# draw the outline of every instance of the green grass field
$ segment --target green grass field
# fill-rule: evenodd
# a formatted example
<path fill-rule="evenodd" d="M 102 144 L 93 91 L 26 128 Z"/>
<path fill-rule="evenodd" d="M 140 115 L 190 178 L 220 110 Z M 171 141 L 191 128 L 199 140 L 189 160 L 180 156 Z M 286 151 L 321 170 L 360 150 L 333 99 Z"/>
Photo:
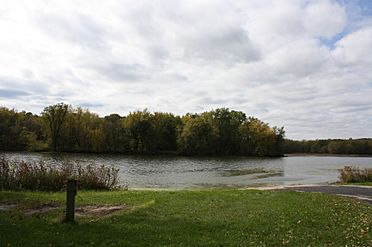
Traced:
<path fill-rule="evenodd" d="M 230 190 L 186 191 L 123 191 L 103 192 L 79 191 L 77 198 L 77 205 L 127 204 L 128 208 L 108 216 L 77 217 L 77 224 L 61 223 L 65 197 L 65 193 L 27 192 L 0 192 L 0 204 L 18 204 L 10 211 L 0 211 L 0 246 L 347 246 L 372 246 L 372 208 L 365 203 L 342 197 L 313 193 Z M 36 208 L 43 204 L 61 205 L 59 209 L 55 209 L 48 212 L 27 215 L 24 210 L 28 208 Z"/>

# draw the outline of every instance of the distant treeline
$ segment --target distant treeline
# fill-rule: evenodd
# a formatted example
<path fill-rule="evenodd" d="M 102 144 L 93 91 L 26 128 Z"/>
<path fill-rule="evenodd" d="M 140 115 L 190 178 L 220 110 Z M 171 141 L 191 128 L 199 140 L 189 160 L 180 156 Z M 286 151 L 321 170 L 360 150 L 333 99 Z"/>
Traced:
<path fill-rule="evenodd" d="M 348 140 L 340 139 L 314 140 L 304 140 L 300 141 L 294 140 L 285 140 L 283 147 L 284 148 L 283 152 L 288 154 L 293 153 L 308 153 L 331 154 L 345 154 L 368 155 L 372 155 L 372 139 L 368 138 L 362 139 L 346 139 Z"/>
<path fill-rule="evenodd" d="M 74 108 L 69 105 L 60 103 L 45 108 L 40 115 L 24 112 L 19 112 L 6 108 L 0 108 L 0 150 L 61 151 L 65 152 L 130 153 L 152 154 L 157 153 L 170 153 L 192 155 L 238 155 L 261 156 L 282 156 L 283 152 L 284 132 L 283 128 L 272 127 L 258 119 L 253 117 L 246 117 L 245 113 L 222 108 L 199 114 L 187 114 L 183 116 L 177 116 L 170 113 L 156 112 L 152 113 L 146 110 L 133 112 L 126 116 L 115 114 L 102 117 L 81 108 Z"/>

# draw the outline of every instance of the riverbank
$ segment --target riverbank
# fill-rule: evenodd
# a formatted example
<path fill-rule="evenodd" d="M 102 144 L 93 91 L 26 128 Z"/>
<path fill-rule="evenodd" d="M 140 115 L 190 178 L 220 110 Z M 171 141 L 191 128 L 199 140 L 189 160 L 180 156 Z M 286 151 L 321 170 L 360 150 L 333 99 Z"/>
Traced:
<path fill-rule="evenodd" d="M 0 205 L 13 205 L 0 211 L 0 242 L 12 246 L 74 246 L 78 245 L 89 246 L 237 246 L 346 246 L 368 246 L 372 238 L 370 226 L 372 219 L 372 210 L 368 204 L 347 198 L 317 193 L 302 193 L 283 191 L 234 190 L 172 191 L 129 191 L 103 192 L 79 191 L 76 198 L 77 207 L 92 206 L 116 206 L 122 209 L 103 215 L 82 215 L 77 217 L 77 224 L 70 225 L 61 223 L 64 207 L 65 194 L 61 192 L 54 193 L 36 192 L 0 192 Z M 50 210 L 34 210 L 49 206 Z"/>
<path fill-rule="evenodd" d="M 372 155 L 364 154 L 340 154 L 322 153 L 286 153 L 288 154 L 284 154 L 284 157 L 302 157 L 310 156 L 329 157 L 372 157 Z"/>

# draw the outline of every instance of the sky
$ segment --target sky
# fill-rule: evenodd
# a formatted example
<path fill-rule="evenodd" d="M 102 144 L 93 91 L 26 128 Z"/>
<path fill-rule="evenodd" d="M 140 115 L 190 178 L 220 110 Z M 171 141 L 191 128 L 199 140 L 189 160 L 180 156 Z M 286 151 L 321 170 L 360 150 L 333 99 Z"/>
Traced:
<path fill-rule="evenodd" d="M 198 113 L 222 107 L 245 112 L 249 116 L 254 116 L 274 126 L 285 126 L 286 138 L 299 139 L 372 137 L 372 1 L 368 0 L 230 0 L 189 0 L 185 1 L 169 0 L 148 1 L 144 0 L 123 1 L 109 0 L 44 0 L 0 0 L 0 106 L 39 113 L 47 106 L 61 102 L 85 108 L 102 116 L 112 113 L 127 114 L 132 111 L 146 109 L 183 115 L 188 112 Z"/>

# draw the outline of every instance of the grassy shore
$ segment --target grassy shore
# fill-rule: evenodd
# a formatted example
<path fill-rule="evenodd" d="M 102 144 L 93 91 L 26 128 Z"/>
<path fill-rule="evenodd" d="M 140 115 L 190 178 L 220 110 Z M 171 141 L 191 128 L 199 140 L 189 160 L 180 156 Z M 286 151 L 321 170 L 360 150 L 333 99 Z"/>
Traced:
<path fill-rule="evenodd" d="M 349 183 L 345 183 L 337 182 L 334 184 L 339 185 L 352 185 L 350 186 L 355 185 L 368 186 L 372 186 L 372 182 L 361 182 Z"/>
<path fill-rule="evenodd" d="M 316 193 L 309 193 L 229 190 L 185 191 L 119 191 L 105 192 L 79 191 L 77 198 L 77 205 L 127 205 L 128 207 L 111 215 L 101 216 L 79 216 L 76 224 L 61 224 L 65 194 L 61 192 L 54 193 L 38 192 L 0 192 L 0 205 L 14 205 L 10 211 L 0 211 L 0 246 L 7 246 L 284 246 L 371 246 L 372 232 L 371 234 L 372 208 L 364 203 L 347 198 Z M 26 209 L 41 208 L 44 205 L 56 205 L 61 207 L 45 212 L 26 214 Z"/>
<path fill-rule="evenodd" d="M 354 184 L 368 186 L 372 186 L 372 182 L 362 182 L 358 183 L 352 183 Z"/>

